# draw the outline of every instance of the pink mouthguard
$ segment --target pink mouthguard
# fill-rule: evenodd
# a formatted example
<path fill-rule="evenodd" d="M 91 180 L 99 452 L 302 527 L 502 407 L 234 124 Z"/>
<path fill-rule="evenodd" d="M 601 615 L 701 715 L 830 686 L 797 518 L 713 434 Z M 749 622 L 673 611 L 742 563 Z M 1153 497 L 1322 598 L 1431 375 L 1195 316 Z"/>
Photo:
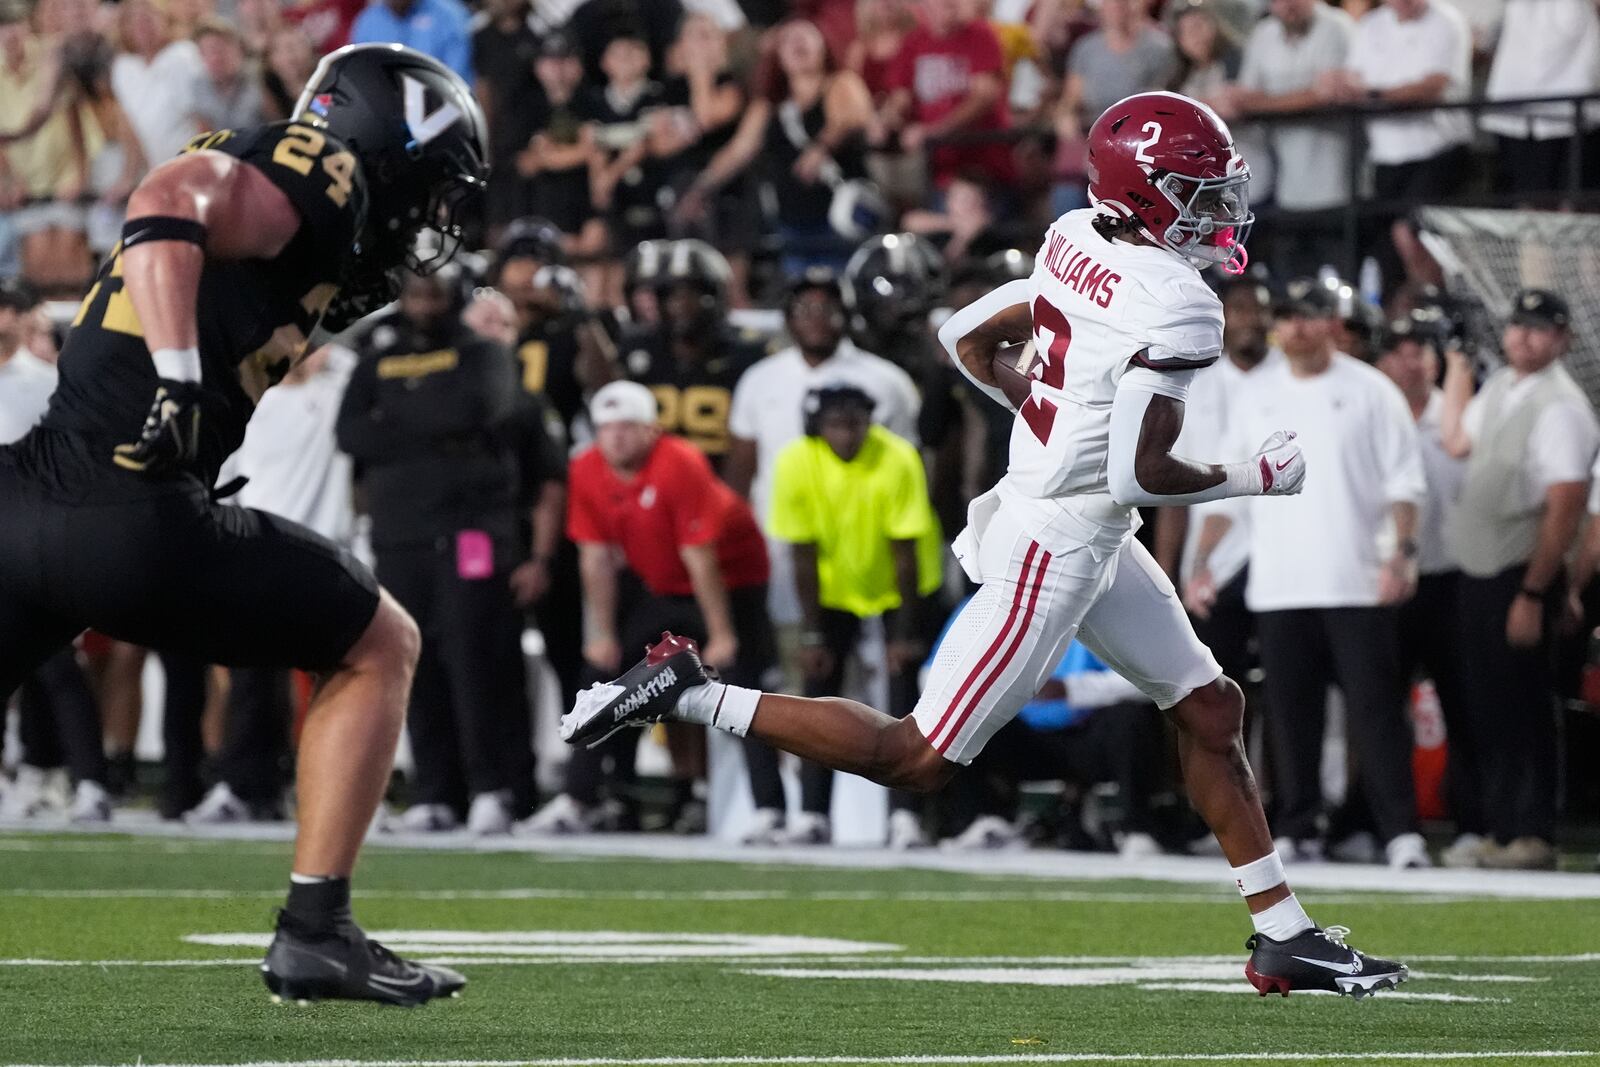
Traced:
<path fill-rule="evenodd" d="M 1214 241 L 1215 245 L 1230 252 L 1230 258 L 1221 265 L 1224 272 L 1232 276 L 1238 276 L 1243 274 L 1248 264 L 1248 253 L 1244 245 L 1235 240 L 1235 228 L 1231 226 L 1217 232 Z"/>

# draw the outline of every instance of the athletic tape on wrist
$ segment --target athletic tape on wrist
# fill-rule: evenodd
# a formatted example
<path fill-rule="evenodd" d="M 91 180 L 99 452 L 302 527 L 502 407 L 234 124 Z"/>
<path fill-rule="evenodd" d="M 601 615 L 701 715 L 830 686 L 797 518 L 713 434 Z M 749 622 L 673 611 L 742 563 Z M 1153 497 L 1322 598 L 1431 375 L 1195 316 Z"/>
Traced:
<path fill-rule="evenodd" d="M 1273 888 L 1286 882 L 1285 868 L 1278 852 L 1274 850 L 1265 856 L 1244 865 L 1232 868 L 1232 873 L 1241 895 L 1247 897 Z"/>
<path fill-rule="evenodd" d="M 1225 481 L 1227 488 L 1226 497 L 1232 497 L 1261 495 L 1264 491 L 1262 474 L 1259 459 L 1224 465 Z"/>
<path fill-rule="evenodd" d="M 152 352 L 151 357 L 156 369 L 158 377 L 164 380 L 183 382 L 199 382 L 202 377 L 202 372 L 200 356 L 197 348 L 191 347 L 182 349 L 166 348 Z"/>

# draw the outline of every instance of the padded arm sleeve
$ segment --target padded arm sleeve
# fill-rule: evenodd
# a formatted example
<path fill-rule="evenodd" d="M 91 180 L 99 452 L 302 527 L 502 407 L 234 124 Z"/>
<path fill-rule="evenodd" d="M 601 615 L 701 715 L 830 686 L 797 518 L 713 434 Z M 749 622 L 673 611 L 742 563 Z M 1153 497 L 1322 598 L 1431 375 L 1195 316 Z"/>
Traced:
<path fill-rule="evenodd" d="M 1146 412 L 1152 398 L 1158 394 L 1183 403 L 1194 371 L 1163 372 L 1136 366 L 1126 371 L 1120 381 L 1113 401 L 1108 456 L 1108 486 L 1113 499 L 1125 506 L 1152 506 L 1185 505 L 1260 492 L 1259 486 L 1250 484 L 1251 463 L 1228 464 L 1223 469 L 1227 476 L 1218 484 L 1201 491 L 1181 494 L 1156 494 L 1139 485 L 1136 472 L 1139 443 Z"/>
<path fill-rule="evenodd" d="M 964 364 L 957 353 L 957 343 L 975 328 L 1005 308 L 1018 304 L 1032 304 L 1034 290 L 1030 279 L 1018 279 L 998 288 L 951 315 L 940 328 L 938 335 L 956 368 L 975 386 L 992 400 L 1010 410 L 1012 405 L 998 388 L 979 381 Z"/>

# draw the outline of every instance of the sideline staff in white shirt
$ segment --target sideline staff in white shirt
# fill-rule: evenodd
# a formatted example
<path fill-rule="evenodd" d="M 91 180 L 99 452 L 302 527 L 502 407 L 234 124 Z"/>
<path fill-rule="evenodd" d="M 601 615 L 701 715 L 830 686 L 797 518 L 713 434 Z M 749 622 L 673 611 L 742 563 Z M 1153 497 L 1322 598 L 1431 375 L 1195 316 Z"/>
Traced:
<path fill-rule="evenodd" d="M 1322 807 L 1319 775 L 1328 688 L 1336 683 L 1343 692 L 1361 787 L 1394 866 L 1426 866 L 1429 861 L 1416 827 L 1409 724 L 1404 709 L 1404 684 L 1400 673 L 1396 606 L 1411 597 L 1416 584 L 1416 520 L 1426 484 L 1413 421 L 1399 390 L 1377 370 L 1332 348 L 1336 312 L 1331 292 L 1312 279 L 1292 283 L 1276 329 L 1284 358 L 1248 378 L 1234 406 L 1230 433 L 1235 444 L 1268 425 L 1296 425 L 1309 472 L 1303 493 L 1283 507 L 1249 509 L 1251 546 L 1246 602 L 1255 611 L 1266 691 L 1275 722 L 1271 735 L 1274 788 L 1278 809 L 1273 832 L 1293 852 L 1307 857 L 1319 852 L 1317 823 Z M 1193 581 L 1204 581 L 1211 553 L 1231 522 L 1228 510 L 1207 505 Z"/>

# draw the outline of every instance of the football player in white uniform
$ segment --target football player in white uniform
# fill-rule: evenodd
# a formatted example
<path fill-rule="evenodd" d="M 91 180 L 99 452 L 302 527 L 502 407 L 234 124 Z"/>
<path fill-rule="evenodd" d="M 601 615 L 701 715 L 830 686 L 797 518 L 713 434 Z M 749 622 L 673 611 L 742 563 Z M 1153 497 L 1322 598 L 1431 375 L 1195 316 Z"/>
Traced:
<path fill-rule="evenodd" d="M 982 585 L 944 639 L 914 715 L 899 721 L 851 700 L 769 695 L 709 680 L 691 643 L 667 634 L 623 677 L 585 692 L 561 724 L 564 740 L 587 744 L 624 726 L 665 718 L 707 723 L 899 789 L 937 790 L 1033 697 L 1074 637 L 1143 691 L 1176 723 L 1188 797 L 1218 838 L 1256 926 L 1245 974 L 1262 994 L 1315 988 L 1362 996 L 1405 980 L 1405 965 L 1364 955 L 1344 944 L 1344 927 L 1316 928 L 1290 890 L 1263 813 L 1242 743 L 1243 696 L 1196 637 L 1172 586 L 1137 539 L 1138 507 L 1198 503 L 1223 497 L 1298 493 L 1306 471 L 1292 432 L 1275 432 L 1254 456 L 1234 464 L 1198 464 L 1173 455 L 1190 377 L 1221 354 L 1222 305 L 1199 275 L 1206 266 L 1243 270 L 1249 173 L 1225 125 L 1208 107 L 1175 93 L 1144 93 L 1122 100 L 1099 117 L 1088 137 L 1091 207 L 1064 215 L 1050 228 L 1031 277 L 1009 283 L 954 315 L 939 333 L 961 370 L 996 401 L 1016 408 L 1008 473 L 995 488 L 969 505 L 968 525 L 952 546 L 967 573 Z M 1013 346 L 1026 341 L 1026 376 L 1017 375 Z"/>

